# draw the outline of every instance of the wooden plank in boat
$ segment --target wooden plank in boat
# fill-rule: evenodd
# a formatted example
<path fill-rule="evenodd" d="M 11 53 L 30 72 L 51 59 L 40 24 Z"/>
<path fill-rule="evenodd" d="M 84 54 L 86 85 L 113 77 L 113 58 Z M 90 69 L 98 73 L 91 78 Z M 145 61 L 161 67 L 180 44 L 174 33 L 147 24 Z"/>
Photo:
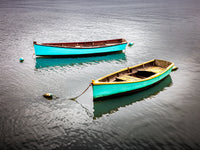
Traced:
<path fill-rule="evenodd" d="M 141 78 L 139 78 L 127 75 L 123 75 L 125 76 L 117 77 L 116 79 L 124 81 L 134 81 L 141 80 Z"/>
<path fill-rule="evenodd" d="M 139 71 L 147 71 L 156 73 L 160 73 L 164 71 L 165 69 L 165 68 L 154 66 L 149 66 L 151 67 L 146 67 L 142 69 L 139 69 Z"/>

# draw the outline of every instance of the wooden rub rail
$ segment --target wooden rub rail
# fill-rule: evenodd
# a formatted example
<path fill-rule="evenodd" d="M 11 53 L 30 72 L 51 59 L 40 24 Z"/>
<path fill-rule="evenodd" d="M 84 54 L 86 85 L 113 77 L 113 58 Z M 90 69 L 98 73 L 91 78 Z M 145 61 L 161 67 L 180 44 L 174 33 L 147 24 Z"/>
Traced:
<path fill-rule="evenodd" d="M 80 48 L 78 47 L 83 48 L 99 47 L 113 46 L 114 45 L 127 43 L 128 42 L 124 39 L 114 39 L 114 40 L 98 41 L 82 42 L 77 42 L 61 43 L 42 43 L 42 45 L 50 46 L 59 47 L 71 47 L 71 48 L 75 47 Z M 32 44 L 37 44 L 34 40 L 34 43 Z"/>

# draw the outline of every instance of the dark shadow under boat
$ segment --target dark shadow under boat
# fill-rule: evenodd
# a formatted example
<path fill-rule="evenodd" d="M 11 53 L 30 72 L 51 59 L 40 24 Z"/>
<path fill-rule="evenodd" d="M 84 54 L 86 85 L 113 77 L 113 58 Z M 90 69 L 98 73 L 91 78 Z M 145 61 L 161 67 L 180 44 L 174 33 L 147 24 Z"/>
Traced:
<path fill-rule="evenodd" d="M 36 60 L 35 68 L 38 69 L 49 67 L 59 66 L 63 67 L 64 66 L 70 65 L 71 66 L 80 64 L 78 65 L 80 65 L 84 63 L 98 62 L 105 61 L 109 61 L 118 60 L 116 61 L 126 60 L 126 57 L 124 53 L 116 53 L 114 54 L 102 56 L 86 57 L 70 58 L 63 58 L 65 57 L 58 58 L 42 57 L 37 57 Z"/>
<path fill-rule="evenodd" d="M 137 101 L 140 101 L 146 98 L 150 97 L 154 95 L 157 95 L 160 91 L 164 90 L 165 87 L 167 87 L 171 86 L 172 82 L 171 76 L 169 75 L 157 84 L 153 86 L 152 87 L 140 92 L 135 93 L 131 95 L 118 97 L 113 98 L 109 98 L 99 101 L 94 101 L 94 119 L 95 119 L 102 116 L 104 114 L 110 114 L 114 112 L 118 111 L 118 108 L 123 107 L 124 107 L 133 103 Z"/>

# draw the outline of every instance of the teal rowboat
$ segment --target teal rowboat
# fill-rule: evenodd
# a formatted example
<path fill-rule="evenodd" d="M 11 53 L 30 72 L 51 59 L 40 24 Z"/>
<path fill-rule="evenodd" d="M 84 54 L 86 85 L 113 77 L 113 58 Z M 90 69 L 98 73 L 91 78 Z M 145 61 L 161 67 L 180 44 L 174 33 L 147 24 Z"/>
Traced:
<path fill-rule="evenodd" d="M 33 43 L 35 51 L 35 55 L 38 56 L 67 56 L 88 55 L 101 54 L 108 53 L 117 52 L 121 51 L 125 49 L 127 45 L 127 41 L 124 39 L 115 39 L 111 40 L 96 41 L 84 42 L 79 42 L 61 43 L 46 43 L 38 44 L 35 40 Z"/>
<path fill-rule="evenodd" d="M 155 59 L 150 61 L 131 67 L 125 68 L 116 72 L 110 74 L 96 80 L 92 80 L 93 94 L 94 101 L 95 100 L 112 96 L 121 95 L 127 93 L 143 90 L 150 87 L 154 85 L 163 79 L 170 74 L 174 65 L 173 63 L 163 60 Z"/>

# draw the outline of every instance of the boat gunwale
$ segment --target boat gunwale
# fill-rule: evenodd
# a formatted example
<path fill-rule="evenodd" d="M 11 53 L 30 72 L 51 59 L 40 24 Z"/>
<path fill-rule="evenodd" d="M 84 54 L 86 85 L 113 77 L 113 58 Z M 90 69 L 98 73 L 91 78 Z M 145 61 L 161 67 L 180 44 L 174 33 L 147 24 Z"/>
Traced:
<path fill-rule="evenodd" d="M 166 62 L 172 63 L 165 69 L 166 70 L 160 73 L 157 73 L 154 75 L 147 78 L 135 81 L 131 81 L 115 82 L 99 82 L 99 80 L 103 80 L 102 79 L 113 75 L 126 70 L 129 68 L 130 69 L 146 64 L 152 62 L 156 60 L 161 60 L 159 59 L 154 59 L 134 66 L 133 67 L 129 67 L 125 68 L 113 73 L 107 75 L 100 78 L 96 80 L 92 80 L 92 85 L 103 85 L 118 84 L 125 84 L 132 83 L 141 82 L 153 79 L 163 74 L 168 71 L 168 70 L 174 66 L 174 63 L 168 61 Z"/>
<path fill-rule="evenodd" d="M 39 44 L 35 41 L 34 40 L 33 45 L 37 45 L 41 46 L 50 47 L 62 48 L 69 49 L 93 49 L 97 48 L 96 49 L 100 48 L 109 47 L 121 45 L 125 44 L 129 44 L 128 43 L 125 39 L 122 38 L 120 39 L 105 40 L 99 41 L 93 41 L 79 42 L 75 42 L 59 43 L 43 43 Z M 94 43 L 103 42 L 110 41 L 114 41 L 116 40 L 122 40 L 122 42 L 114 44 L 115 45 L 104 45 L 93 47 L 66 47 L 68 46 L 64 47 L 62 46 L 48 45 L 44 45 L 47 44 L 72 44 L 87 43 Z"/>

